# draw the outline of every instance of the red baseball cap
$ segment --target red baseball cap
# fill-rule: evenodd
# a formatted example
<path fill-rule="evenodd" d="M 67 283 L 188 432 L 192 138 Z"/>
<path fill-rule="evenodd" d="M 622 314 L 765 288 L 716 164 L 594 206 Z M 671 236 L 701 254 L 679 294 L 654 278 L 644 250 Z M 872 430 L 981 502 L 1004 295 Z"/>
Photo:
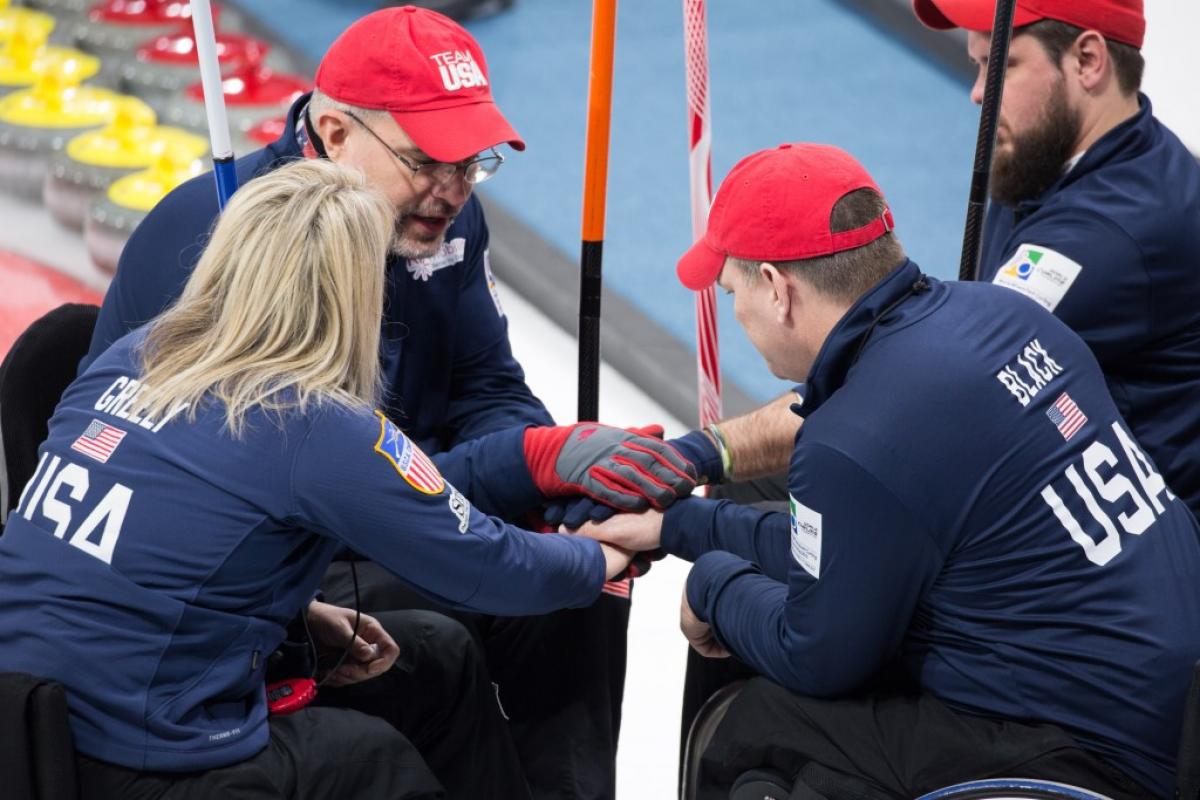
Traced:
<path fill-rule="evenodd" d="M 1052 19 L 1085 29 L 1096 30 L 1107 38 L 1141 49 L 1144 40 L 1145 24 L 1142 0 L 1017 0 L 1014 13 L 1013 27 L 1021 27 L 1043 19 Z M 984 32 L 992 30 L 997 0 L 913 0 L 914 11 L 919 20 L 930 28 L 944 30 L 958 27 L 973 31 Z"/>
<path fill-rule="evenodd" d="M 778 262 L 826 256 L 868 244 L 893 229 L 891 210 L 861 228 L 840 232 L 831 231 L 832 210 L 839 200 L 855 190 L 867 188 L 883 195 L 869 174 L 851 155 L 834 146 L 797 142 L 754 153 L 738 162 L 722 182 L 710 210 L 706 232 L 677 262 L 677 278 L 689 289 L 700 291 L 717 280 L 727 256 L 754 261 Z"/>
<path fill-rule="evenodd" d="M 484 56 L 477 42 L 458 24 L 440 13 L 409 5 L 378 10 L 354 22 L 329 48 L 316 72 L 315 85 L 320 91 L 340 102 L 365 108 L 387 110 L 420 149 L 437 161 L 458 162 L 503 142 L 520 151 L 525 144 L 500 112 L 492 98 Z"/>

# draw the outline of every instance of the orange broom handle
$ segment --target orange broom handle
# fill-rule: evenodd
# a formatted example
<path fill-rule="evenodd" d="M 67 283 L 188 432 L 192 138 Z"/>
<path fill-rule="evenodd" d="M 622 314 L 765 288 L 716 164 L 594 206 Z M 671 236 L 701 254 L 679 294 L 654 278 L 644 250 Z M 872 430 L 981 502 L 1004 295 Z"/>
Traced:
<path fill-rule="evenodd" d="M 579 322 L 578 397 L 578 419 L 597 420 L 600 364 L 600 322 L 602 279 L 602 255 L 604 232 L 616 15 L 617 0 L 594 0 L 591 51 L 583 206 Z"/>

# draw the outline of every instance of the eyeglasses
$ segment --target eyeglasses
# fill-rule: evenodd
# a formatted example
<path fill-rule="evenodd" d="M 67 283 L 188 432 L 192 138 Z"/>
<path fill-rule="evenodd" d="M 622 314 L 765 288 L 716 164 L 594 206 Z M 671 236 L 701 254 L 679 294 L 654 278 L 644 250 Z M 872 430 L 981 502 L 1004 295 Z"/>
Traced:
<path fill-rule="evenodd" d="M 499 153 L 493 148 L 489 149 L 490 155 L 480 156 L 456 163 L 440 162 L 434 161 L 419 163 L 414 163 L 393 148 L 370 127 L 350 111 L 342 111 L 379 142 L 398 162 L 411 171 L 414 184 L 422 183 L 426 185 L 445 186 L 460 175 L 468 184 L 476 185 L 489 179 L 496 173 L 505 160 L 503 155 Z"/>

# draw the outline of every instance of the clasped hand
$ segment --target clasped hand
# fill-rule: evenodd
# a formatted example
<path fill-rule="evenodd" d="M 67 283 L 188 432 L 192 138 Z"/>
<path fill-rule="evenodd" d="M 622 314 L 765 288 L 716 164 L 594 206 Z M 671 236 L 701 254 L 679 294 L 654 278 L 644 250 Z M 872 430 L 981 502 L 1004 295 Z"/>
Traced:
<path fill-rule="evenodd" d="M 318 647 L 328 649 L 339 659 L 349 643 L 349 651 L 339 665 L 323 679 L 323 683 L 332 687 L 343 686 L 374 678 L 388 670 L 394 663 L 399 654 L 399 646 L 375 618 L 365 614 L 359 614 L 357 633 L 354 632 L 356 611 L 313 600 L 307 608 L 307 621 L 310 633 Z"/>

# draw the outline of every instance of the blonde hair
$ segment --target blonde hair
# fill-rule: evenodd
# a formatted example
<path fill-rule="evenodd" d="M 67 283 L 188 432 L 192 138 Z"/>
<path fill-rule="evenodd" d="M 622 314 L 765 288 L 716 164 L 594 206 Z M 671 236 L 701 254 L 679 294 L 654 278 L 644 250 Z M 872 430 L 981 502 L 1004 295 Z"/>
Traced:
<path fill-rule="evenodd" d="M 258 406 L 275 413 L 330 401 L 349 406 L 375 404 L 381 391 L 378 352 L 385 279 L 385 262 L 394 226 L 393 211 L 383 196 L 366 186 L 363 175 L 325 160 L 300 160 L 257 178 L 239 189 L 221 215 L 204 252 L 176 304 L 151 324 L 142 348 L 139 405 L 146 416 L 160 418 L 186 403 L 191 421 L 206 396 L 223 404 L 226 426 L 235 439 L 242 435 L 247 413 Z"/>

